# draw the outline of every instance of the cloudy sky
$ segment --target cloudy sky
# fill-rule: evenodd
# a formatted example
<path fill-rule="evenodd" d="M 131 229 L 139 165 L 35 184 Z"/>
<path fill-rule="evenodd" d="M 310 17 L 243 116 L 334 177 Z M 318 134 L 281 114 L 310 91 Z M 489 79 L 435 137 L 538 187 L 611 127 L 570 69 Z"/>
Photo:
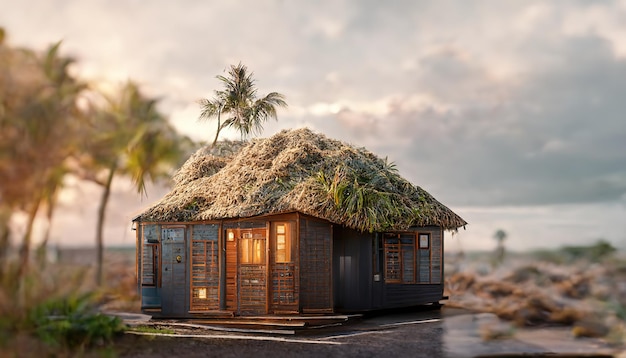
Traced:
<path fill-rule="evenodd" d="M 209 97 L 221 84 L 214 78 L 232 64 L 243 62 L 253 71 L 261 94 L 276 90 L 286 96 L 290 107 L 279 112 L 279 122 L 268 123 L 262 136 L 269 136 L 284 128 L 305 127 L 368 149 L 395 162 L 401 174 L 442 201 L 471 224 L 448 241 L 448 249 L 493 249 L 493 232 L 503 228 L 509 235 L 507 244 L 514 249 L 560 246 L 566 244 L 588 244 L 602 237 L 626 249 L 626 1 L 358 1 L 338 0 L 316 1 L 136 1 L 22 0 L 4 3 L 0 23 L 7 30 L 10 44 L 40 49 L 61 39 L 64 53 L 78 58 L 78 74 L 94 81 L 120 82 L 130 78 L 140 83 L 147 94 L 162 97 L 162 109 L 182 131 L 199 140 L 211 140 L 215 132 L 211 123 L 198 123 L 198 98 Z M 64 198 L 64 209 L 54 226 L 56 243 L 69 243 L 90 241 L 99 188 L 70 184 Z M 133 216 L 165 192 L 154 187 L 147 198 L 139 198 L 122 182 L 118 182 L 105 239 L 112 244 L 133 244 L 128 222 Z"/>

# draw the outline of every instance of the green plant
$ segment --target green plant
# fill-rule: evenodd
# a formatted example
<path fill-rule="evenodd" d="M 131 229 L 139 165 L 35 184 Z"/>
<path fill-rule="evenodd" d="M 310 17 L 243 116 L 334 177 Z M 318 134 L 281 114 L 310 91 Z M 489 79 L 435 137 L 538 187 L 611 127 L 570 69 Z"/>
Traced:
<path fill-rule="evenodd" d="M 35 307 L 29 312 L 29 321 L 32 325 L 36 336 L 49 345 L 73 348 L 81 346 L 89 346 L 110 341 L 116 334 L 124 331 L 125 327 L 119 318 L 107 316 L 96 312 L 93 307 L 93 299 L 91 294 L 50 299 Z"/>
<path fill-rule="evenodd" d="M 383 170 L 371 173 L 355 170 L 346 165 L 340 165 L 335 168 L 334 176 L 328 176 L 322 171 L 318 172 L 316 178 L 318 184 L 334 204 L 335 209 L 340 213 L 345 221 L 353 224 L 361 230 L 370 232 L 386 228 L 394 222 L 399 220 L 408 213 L 404 212 L 400 194 L 378 189 L 388 187 L 390 181 Z M 420 213 L 414 212 L 413 215 L 417 216 Z"/>
<path fill-rule="evenodd" d="M 170 334 L 174 334 L 177 332 L 173 330 L 157 326 L 136 326 L 128 329 L 128 330 L 133 332 L 148 333 L 155 333 Z"/>
<path fill-rule="evenodd" d="M 573 261 L 581 259 L 585 259 L 592 262 L 600 262 L 604 260 L 617 251 L 610 243 L 600 238 L 596 243 L 588 246 L 564 246 L 561 250 L 567 258 L 571 261 Z"/>
<path fill-rule="evenodd" d="M 122 332 L 125 328 L 120 319 L 106 316 L 97 312 L 100 297 L 92 291 L 93 282 L 85 281 L 87 271 L 70 265 L 60 264 L 46 266 L 32 265 L 28 274 L 20 278 L 18 272 L 20 263 L 9 260 L 4 263 L 3 274 L 0 278 L 0 348 L 1 356 L 62 356 L 83 352 L 110 341 L 115 334 Z M 102 351 L 102 347 L 97 347 L 97 351 Z"/>

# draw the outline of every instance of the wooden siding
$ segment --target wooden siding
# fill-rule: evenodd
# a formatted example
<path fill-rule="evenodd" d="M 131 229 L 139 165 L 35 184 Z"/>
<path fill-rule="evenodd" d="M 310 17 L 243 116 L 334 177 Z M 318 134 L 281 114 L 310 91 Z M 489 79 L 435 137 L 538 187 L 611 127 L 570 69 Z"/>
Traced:
<path fill-rule="evenodd" d="M 291 313 L 298 312 L 299 308 L 300 284 L 299 280 L 298 257 L 298 238 L 296 221 L 283 220 L 278 222 L 271 222 L 270 249 L 270 258 L 271 292 L 270 311 Z M 285 239 L 283 246 L 287 245 L 285 253 L 279 258 L 277 254 L 278 247 L 277 236 L 277 225 L 286 228 L 287 232 L 283 233 Z"/>
<path fill-rule="evenodd" d="M 257 218 L 253 221 L 207 222 L 170 225 L 155 223 L 141 223 L 137 238 L 137 260 L 138 282 L 142 293 L 142 309 L 161 309 L 161 317 L 190 317 L 197 313 L 224 310 L 239 315 L 253 315 L 342 311 L 348 312 L 412 306 L 437 302 L 443 298 L 443 231 L 437 227 L 415 228 L 403 233 L 396 233 L 399 239 L 403 234 L 422 233 L 430 235 L 428 248 L 417 246 L 419 236 L 415 234 L 416 246 L 413 252 L 400 241 L 395 248 L 387 253 L 384 249 L 384 234 L 363 233 L 342 227 L 305 215 L 294 213 Z M 289 223 L 291 230 L 291 259 L 282 253 L 277 257 L 275 250 L 278 246 L 274 229 L 276 223 Z M 247 245 L 245 251 L 250 255 L 250 242 L 241 241 L 252 237 L 264 241 L 264 258 L 251 260 L 251 256 L 241 257 L 243 245 Z M 388 282 L 387 272 L 396 272 L 388 265 L 395 265 L 400 273 L 395 282 Z M 232 241 L 227 237 L 231 231 L 233 235 Z M 401 264 L 405 261 L 415 265 Z"/>
<path fill-rule="evenodd" d="M 266 314 L 266 299 L 267 283 L 266 276 L 267 274 L 265 265 L 245 265 L 241 264 L 239 270 L 239 314 L 243 315 Z"/>
<path fill-rule="evenodd" d="M 302 218 L 300 221 L 300 305 L 303 312 L 321 310 L 333 310 L 332 293 L 332 273 L 331 269 L 332 249 L 332 227 L 330 223 Z"/>
<path fill-rule="evenodd" d="M 225 229 L 247 229 L 266 228 L 268 222 L 264 221 L 260 221 L 256 220 L 257 221 L 243 221 L 225 222 L 223 225 Z"/>
<path fill-rule="evenodd" d="M 436 230 L 431 232 L 431 276 L 430 278 L 432 283 L 437 284 L 442 284 L 443 260 L 443 234 L 441 230 Z"/>
<path fill-rule="evenodd" d="M 212 225 L 193 225 L 192 230 L 191 257 L 191 265 L 190 310 L 195 311 L 219 310 L 219 285 L 220 281 L 219 268 L 219 256 L 218 243 L 219 225 L 214 224 Z"/>
<path fill-rule="evenodd" d="M 427 284 L 387 284 L 385 288 L 384 303 L 385 308 L 405 307 L 426 304 L 440 301 L 443 296 L 443 285 Z"/>
<path fill-rule="evenodd" d="M 275 263 L 272 268 L 272 306 L 273 310 L 280 310 L 297 309 L 298 298 L 296 293 L 296 282 L 295 277 L 296 275 L 295 264 L 291 263 Z"/>
<path fill-rule="evenodd" d="M 355 230 L 344 228 L 336 228 L 333 237 L 333 251 L 334 289 L 335 305 L 338 310 L 345 311 L 352 311 L 367 310 L 372 308 L 372 294 L 373 272 L 372 251 L 374 234 L 366 233 L 362 233 Z"/>

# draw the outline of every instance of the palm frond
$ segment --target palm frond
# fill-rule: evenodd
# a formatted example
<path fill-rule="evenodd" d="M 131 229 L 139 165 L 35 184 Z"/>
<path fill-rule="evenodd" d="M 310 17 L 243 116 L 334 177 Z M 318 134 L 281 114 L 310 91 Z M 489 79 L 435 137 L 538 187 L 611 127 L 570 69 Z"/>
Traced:
<path fill-rule="evenodd" d="M 207 99 L 199 101 L 202 111 L 199 119 L 206 119 L 223 115 L 227 116 L 227 120 L 220 124 L 218 119 L 218 130 L 216 136 L 216 140 L 221 130 L 227 127 L 231 127 L 235 129 L 241 134 L 242 138 L 246 138 L 252 134 L 256 134 L 262 131 L 264 122 L 271 118 L 277 119 L 276 106 L 285 107 L 286 103 L 282 94 L 272 92 L 260 99 L 257 98 L 257 90 L 252 72 L 248 72 L 247 67 L 240 63 L 236 65 L 231 65 L 226 74 L 216 76 L 223 86 L 223 90 L 215 91 L 215 97 L 212 101 Z"/>

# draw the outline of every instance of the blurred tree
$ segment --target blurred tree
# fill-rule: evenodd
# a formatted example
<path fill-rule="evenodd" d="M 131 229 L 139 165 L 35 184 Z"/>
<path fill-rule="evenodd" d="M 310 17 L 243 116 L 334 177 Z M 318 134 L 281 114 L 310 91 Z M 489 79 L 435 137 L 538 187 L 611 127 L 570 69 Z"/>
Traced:
<path fill-rule="evenodd" d="M 495 232 L 494 237 L 497 241 L 499 246 L 500 245 L 503 245 L 504 240 L 507 238 L 507 234 L 504 230 L 500 229 Z"/>
<path fill-rule="evenodd" d="M 257 89 L 251 74 L 247 72 L 247 67 L 241 63 L 236 66 L 231 64 L 227 77 L 220 75 L 216 77 L 222 82 L 224 89 L 215 91 L 215 97 L 211 99 L 200 99 L 201 111 L 200 120 L 208 120 L 216 116 L 217 122 L 217 130 L 212 146 L 216 144 L 220 131 L 227 127 L 232 127 L 239 131 L 242 139 L 253 133 L 262 132 L 263 124 L 270 118 L 277 119 L 276 107 L 287 107 L 283 94 L 272 92 L 261 98 L 257 98 Z M 222 124 L 221 120 L 222 113 L 229 116 Z"/>
<path fill-rule="evenodd" d="M 497 245 L 495 255 L 495 261 L 496 265 L 500 265 L 504 260 L 505 254 L 505 249 L 504 242 L 507 238 L 507 234 L 504 230 L 500 229 L 494 233 L 494 237 L 497 241 Z"/>
<path fill-rule="evenodd" d="M 44 256 L 59 191 L 67 174 L 73 174 L 99 184 L 104 188 L 99 206 L 96 239 L 98 250 L 98 283 L 102 281 L 103 232 L 106 208 L 114 175 L 129 175 L 140 193 L 145 194 L 146 181 L 158 179 L 169 172 L 173 165 L 182 163 L 183 155 L 191 152 L 195 144 L 188 138 L 180 135 L 157 110 L 157 100 L 144 97 L 135 84 L 129 81 L 117 94 L 101 97 L 94 91 L 89 92 L 86 85 L 71 75 L 70 68 L 74 59 L 59 55 L 60 42 L 51 46 L 43 53 L 8 46 L 4 30 L 0 27 L 0 276 L 12 235 L 9 223 L 16 212 L 23 212 L 27 218 L 20 248 L 21 274 L 25 273 L 29 260 L 34 222 L 43 208 L 48 222 L 39 252 Z"/>
<path fill-rule="evenodd" d="M 60 42 L 51 46 L 42 54 L 23 49 L 11 48 L 3 41 L 0 45 L 0 118 L 0 210 L 5 214 L 1 215 L 0 232 L 0 243 L 3 247 L 0 251 L 5 252 L 8 244 L 9 231 L 9 222 L 15 209 L 26 213 L 27 220 L 20 250 L 20 275 L 24 274 L 28 268 L 34 221 L 41 207 L 47 206 L 49 215 L 52 215 L 57 191 L 60 187 L 65 171 L 65 161 L 73 150 L 76 130 L 77 98 L 86 86 L 69 74 L 69 69 L 74 59 L 58 55 Z"/>
<path fill-rule="evenodd" d="M 587 246 L 564 246 L 561 250 L 565 255 L 568 261 L 572 261 L 584 259 L 594 262 L 600 262 L 618 250 L 604 239 L 598 239 L 594 244 Z"/>
<path fill-rule="evenodd" d="M 136 84 L 129 80 L 115 95 L 102 94 L 105 103 L 99 107 L 95 106 L 90 109 L 91 127 L 83 145 L 86 151 L 79 161 L 82 169 L 80 175 L 81 179 L 89 180 L 103 187 L 103 191 L 99 202 L 96 233 L 97 259 L 96 281 L 102 285 L 103 277 L 102 265 L 103 261 L 103 234 L 106 210 L 111 192 L 113 180 L 116 175 L 129 175 L 139 193 L 145 194 L 147 180 L 154 181 L 169 174 L 173 167 L 181 162 L 184 154 L 188 154 L 193 144 L 189 138 L 179 135 L 164 116 L 157 109 L 158 100 L 149 98 L 143 95 Z"/>

